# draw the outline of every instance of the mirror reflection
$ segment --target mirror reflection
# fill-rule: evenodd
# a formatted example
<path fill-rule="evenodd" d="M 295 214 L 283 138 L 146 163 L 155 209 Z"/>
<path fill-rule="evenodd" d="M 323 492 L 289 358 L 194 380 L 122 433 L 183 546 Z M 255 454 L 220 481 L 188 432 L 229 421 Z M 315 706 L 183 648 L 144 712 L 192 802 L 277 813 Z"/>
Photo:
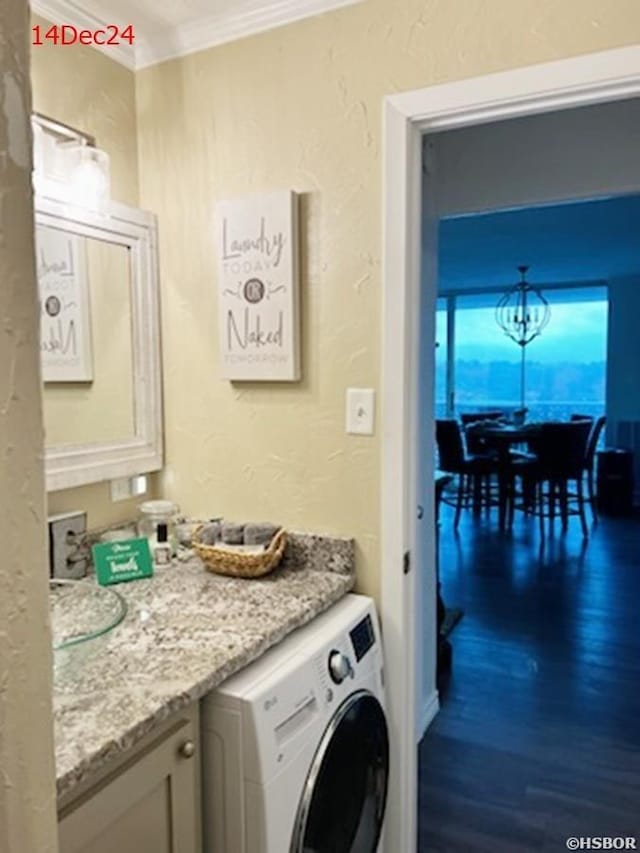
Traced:
<path fill-rule="evenodd" d="M 121 442 L 135 437 L 134 382 L 131 250 L 127 245 L 40 224 L 36 228 L 37 267 L 40 296 L 41 336 L 45 440 L 47 448 L 103 442 Z"/>

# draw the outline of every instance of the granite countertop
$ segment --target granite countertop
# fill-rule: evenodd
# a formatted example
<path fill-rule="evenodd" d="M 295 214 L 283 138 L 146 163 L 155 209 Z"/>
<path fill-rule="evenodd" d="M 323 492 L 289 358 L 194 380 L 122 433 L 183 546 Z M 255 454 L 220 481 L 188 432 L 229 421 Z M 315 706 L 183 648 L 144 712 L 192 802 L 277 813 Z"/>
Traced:
<path fill-rule="evenodd" d="M 197 557 L 157 570 L 152 578 L 118 585 L 117 589 L 127 601 L 128 613 L 124 621 L 106 636 L 55 653 L 54 708 L 57 793 L 61 798 L 111 760 L 134 745 L 160 722 L 200 698 L 299 626 L 303 625 L 346 594 L 354 585 L 354 541 L 291 533 L 281 566 L 263 579 L 244 580 L 222 577 L 206 571 Z"/>

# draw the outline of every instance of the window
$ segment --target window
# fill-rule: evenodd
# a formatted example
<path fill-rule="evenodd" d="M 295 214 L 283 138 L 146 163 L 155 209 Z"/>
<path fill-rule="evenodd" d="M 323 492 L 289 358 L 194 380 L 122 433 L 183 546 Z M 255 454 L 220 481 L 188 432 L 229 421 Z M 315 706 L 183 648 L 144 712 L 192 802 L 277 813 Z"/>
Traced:
<path fill-rule="evenodd" d="M 435 363 L 435 409 L 437 418 L 444 418 L 447 414 L 447 358 L 448 346 L 447 323 L 447 298 L 438 298 L 436 305 L 436 340 Z"/>
<path fill-rule="evenodd" d="M 529 418 L 537 420 L 567 420 L 573 412 L 596 417 L 605 414 L 608 307 L 607 290 L 603 287 L 566 289 L 544 292 L 551 306 L 551 320 L 542 334 L 526 349 L 526 403 L 529 409 Z"/>
<path fill-rule="evenodd" d="M 551 306 L 551 320 L 541 335 L 525 348 L 525 402 L 529 420 L 567 420 L 573 412 L 595 416 L 603 414 L 605 409 L 608 308 L 607 290 L 603 287 L 546 289 L 544 293 Z M 454 399 L 455 414 L 499 409 L 509 412 L 521 406 L 521 348 L 500 330 L 495 319 L 495 307 L 499 294 L 486 294 L 461 295 L 449 300 L 449 311 L 453 311 L 454 335 L 453 357 Z M 436 414 L 440 417 L 446 398 L 446 349 L 441 345 L 436 352 Z M 447 341 L 446 301 L 439 298 L 436 319 L 436 339 Z"/>
<path fill-rule="evenodd" d="M 455 302 L 455 345 L 454 349 L 455 403 L 456 414 L 474 411 L 502 409 L 512 411 L 520 405 L 520 348 L 500 330 L 495 319 L 495 306 L 498 298 L 497 294 L 458 296 Z"/>

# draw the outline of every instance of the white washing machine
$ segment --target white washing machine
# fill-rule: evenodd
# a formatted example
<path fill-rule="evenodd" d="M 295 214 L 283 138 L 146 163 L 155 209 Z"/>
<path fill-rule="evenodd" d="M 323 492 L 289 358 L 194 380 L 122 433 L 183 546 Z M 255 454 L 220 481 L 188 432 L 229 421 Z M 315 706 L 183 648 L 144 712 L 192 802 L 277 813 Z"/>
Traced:
<path fill-rule="evenodd" d="M 378 622 L 372 599 L 351 594 L 290 636 L 236 676 L 229 679 L 203 701 L 202 714 L 204 853 L 375 853 L 379 845 L 387 792 L 389 749 L 383 697 L 383 660 Z"/>

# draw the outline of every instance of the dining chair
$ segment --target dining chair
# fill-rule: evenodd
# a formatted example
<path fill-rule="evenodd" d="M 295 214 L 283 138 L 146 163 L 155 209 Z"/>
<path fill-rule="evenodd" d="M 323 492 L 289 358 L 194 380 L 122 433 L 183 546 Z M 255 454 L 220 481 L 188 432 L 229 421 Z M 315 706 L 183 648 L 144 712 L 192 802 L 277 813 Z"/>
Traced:
<path fill-rule="evenodd" d="M 459 418 L 464 430 L 467 452 L 473 454 L 486 454 L 488 451 L 482 437 L 474 433 L 474 425 L 489 421 L 499 421 L 506 417 L 505 412 L 496 410 L 495 411 L 466 413 L 460 414 Z"/>
<path fill-rule="evenodd" d="M 606 424 L 606 416 L 601 416 L 596 419 L 592 426 L 587 445 L 584 464 L 584 475 L 586 476 L 588 500 L 594 522 L 598 522 L 597 502 L 595 490 L 595 460 L 597 447 L 603 430 Z"/>
<path fill-rule="evenodd" d="M 438 468 L 445 472 L 457 475 L 458 481 L 455 506 L 454 529 L 458 528 L 462 509 L 472 505 L 479 506 L 482 501 L 483 485 L 488 496 L 489 494 L 489 479 L 497 470 L 496 459 L 484 454 L 468 454 L 465 450 L 461 425 L 456 419 L 436 419 L 436 441 L 438 452 Z"/>
<path fill-rule="evenodd" d="M 578 421 L 582 421 L 587 420 L 593 423 L 594 417 L 590 415 L 577 413 L 572 413 L 569 420 L 573 422 Z"/>
<path fill-rule="evenodd" d="M 558 508 L 563 530 L 567 531 L 569 515 L 579 515 L 584 537 L 589 535 L 585 512 L 584 476 L 588 445 L 592 429 L 592 420 L 574 420 L 569 422 L 547 423 L 541 424 L 534 444 L 535 460 L 525 460 L 513 464 L 514 479 L 518 476 L 534 490 L 535 501 L 512 501 L 511 506 L 539 516 L 541 535 L 545 534 L 545 518 L 553 522 Z M 570 491 L 569 485 L 575 483 L 575 491 Z"/>

